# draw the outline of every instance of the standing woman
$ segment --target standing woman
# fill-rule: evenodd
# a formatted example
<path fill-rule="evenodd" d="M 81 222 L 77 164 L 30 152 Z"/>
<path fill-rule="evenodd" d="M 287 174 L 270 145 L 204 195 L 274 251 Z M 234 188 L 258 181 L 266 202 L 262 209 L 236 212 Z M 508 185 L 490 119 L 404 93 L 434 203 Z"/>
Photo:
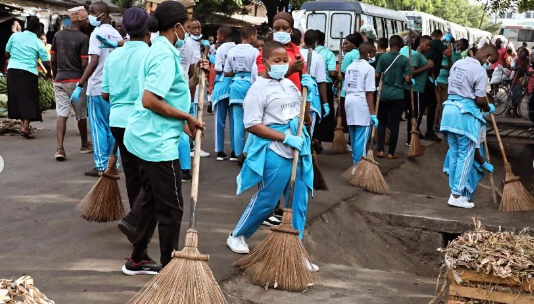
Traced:
<path fill-rule="evenodd" d="M 344 79 L 344 75 L 349 65 L 358 60 L 359 60 L 360 56 L 359 48 L 360 44 L 364 42 L 363 36 L 359 33 L 355 33 L 347 36 L 343 43 L 343 48 L 344 56 L 342 61 L 340 70 Z M 345 91 L 342 89 L 340 95 L 341 97 L 340 102 L 340 106 L 338 109 L 342 118 L 344 133 L 349 133 L 346 116 L 345 107 Z M 344 87 L 344 82 L 341 78 L 342 84 L 342 88 Z"/>
<path fill-rule="evenodd" d="M 22 136 L 28 139 L 33 139 L 34 137 L 31 133 L 30 122 L 35 121 L 42 121 L 41 109 L 39 100 L 38 77 L 37 65 L 39 58 L 47 71 L 47 77 L 52 79 L 49 55 L 43 43 L 38 37 L 40 29 L 39 19 L 35 16 L 30 16 L 27 22 L 27 29 L 23 32 L 14 33 L 10 38 L 6 46 L 6 58 L 9 59 L 7 76 L 8 88 L 8 117 L 11 119 L 21 119 L 22 121 L 20 132 Z"/>
<path fill-rule="evenodd" d="M 177 250 L 183 211 L 183 199 L 181 191 L 181 169 L 177 147 L 186 125 L 192 134 L 198 129 L 205 129 L 189 112 L 191 103 L 190 84 L 187 76 L 180 64 L 180 53 L 184 46 L 188 24 L 188 12 L 182 4 L 172 1 L 164 1 L 158 6 L 153 15 L 149 18 L 147 26 L 150 32 L 160 32 L 140 65 L 139 83 L 141 84 L 139 95 L 134 104 L 135 111 L 129 118 L 124 137 L 124 143 L 128 151 L 140 158 L 140 174 L 145 197 L 141 203 L 133 252 L 122 269 L 126 275 L 147 274 L 155 274 L 171 260 L 173 250 Z M 148 246 L 157 225 L 158 226 L 161 257 L 161 264 L 154 262 L 148 255 Z"/>

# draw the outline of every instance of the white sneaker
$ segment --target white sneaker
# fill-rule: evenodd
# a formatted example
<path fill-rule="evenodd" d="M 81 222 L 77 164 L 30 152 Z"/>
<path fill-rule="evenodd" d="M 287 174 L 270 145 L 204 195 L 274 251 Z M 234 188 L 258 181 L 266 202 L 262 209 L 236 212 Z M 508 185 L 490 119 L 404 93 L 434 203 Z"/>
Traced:
<path fill-rule="evenodd" d="M 228 246 L 233 252 L 241 254 L 248 254 L 250 250 L 248 245 L 245 240 L 244 236 L 235 237 L 230 234 L 227 240 L 227 244 Z"/>
<path fill-rule="evenodd" d="M 308 270 L 308 271 L 313 272 L 317 272 L 319 271 L 319 267 L 315 264 L 311 263 L 309 260 L 305 259 L 304 258 L 303 262 L 305 266 Z"/>
<path fill-rule="evenodd" d="M 352 152 L 352 146 L 351 145 L 347 145 L 347 148 L 349 152 Z"/>
<path fill-rule="evenodd" d="M 210 156 L 210 153 L 207 152 L 201 149 L 200 152 L 200 156 L 201 158 L 205 158 Z M 190 157 L 194 157 L 194 150 L 191 150 L 190 153 Z"/>
<path fill-rule="evenodd" d="M 468 208 L 466 209 L 474 208 L 474 203 L 472 203 L 468 202 L 467 198 L 462 196 L 461 196 L 458 198 L 456 198 L 451 194 L 450 198 L 449 196 L 448 204 L 451 206 L 462 208 Z"/>

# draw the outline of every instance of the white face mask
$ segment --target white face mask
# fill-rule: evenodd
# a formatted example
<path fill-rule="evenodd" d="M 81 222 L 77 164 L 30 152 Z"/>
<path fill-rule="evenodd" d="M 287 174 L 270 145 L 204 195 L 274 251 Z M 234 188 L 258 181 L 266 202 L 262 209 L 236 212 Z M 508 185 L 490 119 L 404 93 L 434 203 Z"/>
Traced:
<path fill-rule="evenodd" d="M 291 42 L 291 34 L 287 32 L 277 32 L 273 33 L 273 40 L 277 41 L 285 45 Z"/>

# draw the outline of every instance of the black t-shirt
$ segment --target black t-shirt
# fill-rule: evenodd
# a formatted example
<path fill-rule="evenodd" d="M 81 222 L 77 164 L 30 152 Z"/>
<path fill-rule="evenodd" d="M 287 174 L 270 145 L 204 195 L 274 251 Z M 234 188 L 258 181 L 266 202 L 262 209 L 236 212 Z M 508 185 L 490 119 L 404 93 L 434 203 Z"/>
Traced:
<path fill-rule="evenodd" d="M 432 60 L 434 64 L 434 66 L 432 70 L 434 74 L 435 78 L 437 78 L 440 72 L 442 66 L 443 54 L 443 53 L 447 48 L 442 41 L 435 39 L 433 39 L 431 45 L 430 50 L 428 51 L 426 55 L 427 59 Z"/>
<path fill-rule="evenodd" d="M 58 32 L 55 36 L 52 45 L 51 53 L 56 53 L 57 75 L 55 75 L 55 80 L 61 82 L 69 81 L 70 82 L 78 81 L 83 76 L 82 62 L 82 58 L 88 58 L 89 37 L 80 31 L 65 29 Z"/>

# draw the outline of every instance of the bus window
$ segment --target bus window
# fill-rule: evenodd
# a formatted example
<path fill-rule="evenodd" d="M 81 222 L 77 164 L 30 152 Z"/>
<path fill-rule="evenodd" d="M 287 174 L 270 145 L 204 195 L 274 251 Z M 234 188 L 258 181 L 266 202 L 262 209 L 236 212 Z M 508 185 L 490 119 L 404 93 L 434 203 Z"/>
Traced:
<path fill-rule="evenodd" d="M 534 36 L 533 38 L 534 31 L 529 29 L 520 29 L 517 36 L 517 41 L 520 42 L 527 41 L 525 42 L 530 42 L 534 41 Z"/>
<path fill-rule="evenodd" d="M 383 28 L 382 18 L 375 17 L 376 26 L 377 38 L 383 38 L 383 37 L 387 38 L 384 32 L 384 26 Z"/>
<path fill-rule="evenodd" d="M 307 27 L 308 29 L 319 30 L 324 33 L 325 33 L 326 27 L 326 14 L 322 13 L 312 13 L 308 15 L 307 20 Z"/>
<path fill-rule="evenodd" d="M 512 40 L 517 41 L 518 37 L 518 29 L 507 29 L 505 28 L 501 34 L 510 40 Z"/>
<path fill-rule="evenodd" d="M 408 26 L 409 28 L 419 32 L 421 32 L 423 31 L 422 18 L 419 16 L 407 16 L 408 22 Z"/>
<path fill-rule="evenodd" d="M 333 38 L 340 38 L 339 36 L 340 32 L 344 32 L 344 37 L 353 32 L 352 21 L 352 17 L 350 14 L 344 13 L 333 13 L 331 19 L 331 26 L 330 37 Z"/>
<path fill-rule="evenodd" d="M 394 33 L 393 22 L 392 20 L 384 20 L 385 24 L 386 22 L 387 33 L 387 37 L 391 37 L 395 32 Z"/>

